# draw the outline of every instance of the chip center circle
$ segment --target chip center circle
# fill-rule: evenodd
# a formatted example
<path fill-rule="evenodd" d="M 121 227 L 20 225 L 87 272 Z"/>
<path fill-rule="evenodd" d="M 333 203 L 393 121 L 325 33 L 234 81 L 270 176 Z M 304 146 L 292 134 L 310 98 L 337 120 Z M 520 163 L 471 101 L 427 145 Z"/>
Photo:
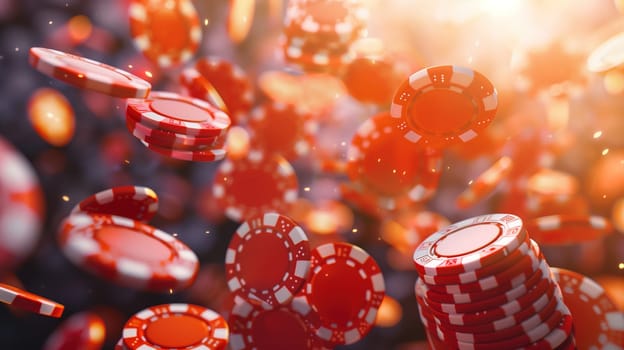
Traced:
<path fill-rule="evenodd" d="M 208 324 L 200 318 L 187 315 L 174 315 L 170 317 L 159 318 L 149 323 L 145 331 L 145 335 L 147 339 L 151 344 L 166 348 L 184 348 L 190 346 L 200 344 L 209 335 L 210 331 Z"/>
<path fill-rule="evenodd" d="M 205 122 L 213 119 L 212 114 L 188 101 L 161 98 L 151 101 L 150 106 L 152 110 L 156 113 L 167 117 L 173 119 L 192 122 Z"/>
<path fill-rule="evenodd" d="M 444 237 L 437 241 L 433 248 L 436 255 L 442 257 L 454 257 L 469 254 L 482 249 L 486 247 L 496 240 L 503 232 L 502 228 L 496 223 L 482 223 L 464 227 L 444 235 Z"/>
<path fill-rule="evenodd" d="M 251 332 L 255 347 L 261 350 L 265 349 L 278 350 L 303 349 L 307 349 L 309 346 L 307 342 L 307 332 L 305 324 L 293 314 L 284 310 L 278 310 L 264 311 L 254 319 Z"/>
<path fill-rule="evenodd" d="M 244 249 L 240 251 L 237 260 L 241 268 L 240 275 L 245 281 L 248 287 L 254 288 L 260 290 L 271 290 L 277 285 L 283 283 L 283 277 L 289 270 L 289 256 L 287 248 L 284 243 L 274 232 L 269 233 L 262 233 L 255 235 L 244 243 Z"/>
<path fill-rule="evenodd" d="M 430 134 L 456 136 L 458 132 L 468 128 L 474 118 L 476 118 L 478 112 L 471 98 L 457 91 L 452 90 L 446 89 L 434 89 L 426 91 L 415 97 L 409 107 L 407 113 L 407 122 L 413 129 L 424 131 Z"/>
<path fill-rule="evenodd" d="M 361 275 L 359 269 L 355 266 L 349 266 L 347 261 L 339 261 L 335 263 L 324 265 L 321 269 L 314 274 L 310 296 L 310 302 L 316 309 L 320 318 L 325 323 L 329 323 L 334 324 L 338 327 L 344 327 L 358 319 L 361 310 L 367 309 L 367 296 L 371 291 L 370 282 Z"/>
<path fill-rule="evenodd" d="M 112 255 L 148 264 L 155 263 L 157 264 L 167 260 L 171 257 L 171 250 L 164 243 L 153 237 L 132 229 L 115 226 L 104 226 L 96 232 L 96 239 L 103 245 L 104 249 L 109 250 Z"/>

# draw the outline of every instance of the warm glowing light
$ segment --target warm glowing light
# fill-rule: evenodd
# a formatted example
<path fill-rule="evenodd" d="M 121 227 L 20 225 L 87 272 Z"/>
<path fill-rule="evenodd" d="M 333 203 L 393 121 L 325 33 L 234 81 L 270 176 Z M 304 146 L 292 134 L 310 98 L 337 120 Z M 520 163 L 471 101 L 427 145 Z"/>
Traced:
<path fill-rule="evenodd" d="M 204 26 L 208 26 L 209 22 L 209 20 L 210 19 L 206 18 L 204 20 Z"/>
<path fill-rule="evenodd" d="M 88 39 L 91 35 L 93 27 L 89 18 L 83 15 L 79 15 L 71 18 L 67 24 L 68 32 L 71 39 L 75 44 L 79 44 L 83 42 Z"/>
<path fill-rule="evenodd" d="M 146 70 L 145 72 L 145 76 L 149 77 L 147 78 L 152 78 L 153 76 L 152 72 Z"/>
<path fill-rule="evenodd" d="M 69 196 L 65 195 L 64 194 L 61 198 L 64 202 L 68 202 L 70 200 Z"/>
<path fill-rule="evenodd" d="M 624 72 L 620 70 L 613 70 L 606 73 L 603 78 L 603 85 L 608 94 L 615 95 L 621 94 L 624 90 Z"/>
<path fill-rule="evenodd" d="M 602 131 L 596 131 L 595 133 L 594 131 L 593 138 L 596 139 L 597 139 L 601 137 L 602 135 Z"/>
<path fill-rule="evenodd" d="M 615 229 L 624 234 L 624 197 L 617 199 L 613 206 L 612 213 L 612 222 L 615 228 Z"/>
<path fill-rule="evenodd" d="M 353 225 L 353 214 L 349 208 L 340 202 L 334 201 L 327 201 L 319 204 L 310 210 L 304 219 L 304 223 L 310 232 L 322 235 L 335 234 L 346 230 Z"/>
<path fill-rule="evenodd" d="M 619 263 L 618 266 L 619 269 L 624 269 L 624 261 L 623 263 Z"/>
<path fill-rule="evenodd" d="M 577 178 L 570 174 L 564 172 L 548 169 L 542 169 L 530 177 L 527 183 L 527 190 L 531 193 L 547 196 L 552 195 L 569 196 L 578 193 L 579 184 Z"/>
<path fill-rule="evenodd" d="M 100 344 L 104 342 L 106 336 L 106 332 L 105 325 L 101 322 L 92 322 L 88 330 L 88 335 L 89 339 L 91 339 L 94 344 Z"/>
<path fill-rule="evenodd" d="M 395 326 L 401 320 L 402 316 L 402 307 L 398 301 L 390 296 L 386 295 L 383 300 L 379 308 L 375 322 L 376 326 L 387 328 Z"/>
<path fill-rule="evenodd" d="M 604 156 L 608 154 L 609 153 L 609 149 L 607 148 L 606 148 L 602 150 L 601 154 Z"/>
<path fill-rule="evenodd" d="M 226 147 L 229 157 L 233 159 L 238 159 L 242 158 L 246 156 L 249 150 L 250 144 L 250 138 L 248 132 L 243 128 L 239 126 L 235 126 L 230 128 L 227 137 Z"/>
<path fill-rule="evenodd" d="M 248 36 L 254 16 L 255 10 L 255 0 L 230 0 L 230 10 L 227 23 L 228 34 L 231 40 L 235 43 L 240 43 Z"/>
<path fill-rule="evenodd" d="M 59 147 L 64 146 L 70 142 L 74 136 L 75 126 L 75 118 L 73 108 L 69 102 L 59 91 L 49 88 L 42 88 L 37 90 L 32 94 L 28 103 L 28 109 L 29 121 L 39 136 L 44 140 L 50 144 Z"/>

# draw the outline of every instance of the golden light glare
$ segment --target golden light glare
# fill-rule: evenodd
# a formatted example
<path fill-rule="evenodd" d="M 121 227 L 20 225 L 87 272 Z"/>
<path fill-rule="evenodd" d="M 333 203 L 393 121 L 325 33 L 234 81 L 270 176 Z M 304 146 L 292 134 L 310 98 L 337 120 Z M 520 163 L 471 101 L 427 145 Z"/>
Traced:
<path fill-rule="evenodd" d="M 228 33 L 231 40 L 235 43 L 240 43 L 247 37 L 253 21 L 255 10 L 255 0 L 230 0 L 230 9 L 227 24 Z"/>
<path fill-rule="evenodd" d="M 71 39 L 75 44 L 79 44 L 83 42 L 88 39 L 91 35 L 93 27 L 89 18 L 83 15 L 73 16 L 68 22 L 67 25 L 69 35 Z"/>
<path fill-rule="evenodd" d="M 42 88 L 35 91 L 31 96 L 28 103 L 28 111 L 29 121 L 39 136 L 45 141 L 54 146 L 61 147 L 69 143 L 73 139 L 75 128 L 75 117 L 73 108 L 67 99 L 57 90 L 49 88 Z"/>
<path fill-rule="evenodd" d="M 624 92 L 624 71 L 618 70 L 613 70 L 606 73 L 603 78 L 603 85 L 608 94 L 614 95 L 618 95 Z"/>
<path fill-rule="evenodd" d="M 392 327 L 396 325 L 401 320 L 402 316 L 402 307 L 398 301 L 390 296 L 386 295 L 383 300 L 379 308 L 375 322 L 376 326 L 386 328 Z"/>
<path fill-rule="evenodd" d="M 227 136 L 226 147 L 229 157 L 233 159 L 240 159 L 246 156 L 249 150 L 250 144 L 250 138 L 248 133 L 243 127 L 235 126 L 230 128 Z"/>
<path fill-rule="evenodd" d="M 621 233 L 624 234 L 624 197 L 617 199 L 613 206 L 612 213 L 612 222 L 616 230 L 617 230 Z"/>

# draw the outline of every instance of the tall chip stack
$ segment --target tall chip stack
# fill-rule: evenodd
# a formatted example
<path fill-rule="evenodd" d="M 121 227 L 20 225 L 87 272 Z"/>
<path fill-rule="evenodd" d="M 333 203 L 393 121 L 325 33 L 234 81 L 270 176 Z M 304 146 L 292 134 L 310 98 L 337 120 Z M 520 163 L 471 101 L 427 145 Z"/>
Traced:
<path fill-rule="evenodd" d="M 434 349 L 496 349 L 513 348 L 536 349 L 575 349 L 574 326 L 571 312 L 566 305 L 560 288 L 537 244 L 530 238 L 521 218 L 510 214 L 489 214 L 463 220 L 433 234 L 423 241 L 414 254 L 414 262 L 419 275 L 415 289 L 421 319 L 426 328 L 429 344 Z"/>

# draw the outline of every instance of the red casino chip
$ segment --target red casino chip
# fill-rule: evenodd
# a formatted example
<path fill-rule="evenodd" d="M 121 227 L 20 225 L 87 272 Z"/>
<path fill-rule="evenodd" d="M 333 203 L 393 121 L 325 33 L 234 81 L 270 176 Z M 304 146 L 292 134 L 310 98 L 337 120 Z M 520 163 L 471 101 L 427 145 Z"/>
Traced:
<path fill-rule="evenodd" d="M 226 148 L 211 148 L 205 149 L 201 148 L 196 150 L 193 150 L 163 147 L 155 144 L 151 144 L 141 140 L 142 144 L 149 149 L 159 154 L 170 158 L 187 161 L 204 162 L 209 162 L 218 161 L 224 159 L 226 155 Z"/>
<path fill-rule="evenodd" d="M 230 326 L 230 338 L 229 347 L 233 350 L 276 350 L 309 349 L 320 350 L 325 348 L 313 334 L 309 333 L 306 323 L 306 317 L 311 311 L 311 307 L 300 300 L 305 298 L 298 297 L 289 304 L 272 307 L 263 306 L 257 303 L 249 302 L 241 298 L 236 298 L 228 322 Z"/>
<path fill-rule="evenodd" d="M 0 302 L 4 303 L 23 310 L 38 314 L 57 318 L 61 317 L 64 310 L 64 305 L 32 293 L 23 290 L 0 282 Z"/>
<path fill-rule="evenodd" d="M 590 278 L 569 270 L 553 267 L 551 270 L 556 281 L 559 285 L 563 295 L 563 300 L 570 310 L 576 326 L 575 338 L 578 349 L 615 349 L 624 343 L 624 315 L 609 298 L 603 288 Z"/>
<path fill-rule="evenodd" d="M 267 213 L 249 218 L 237 229 L 230 242 L 226 252 L 225 265 L 227 282 L 230 291 L 248 300 L 264 302 L 272 306 L 289 303 L 304 285 L 310 269 L 310 249 L 307 235 L 293 220 L 286 216 L 275 213 Z"/>
<path fill-rule="evenodd" d="M 219 143 L 223 143 L 225 139 L 225 135 L 221 136 L 201 137 L 190 136 L 165 130 L 142 124 L 131 117 L 126 117 L 126 126 L 133 136 L 140 140 L 163 147 L 170 148 L 189 149 L 201 147 L 216 147 Z"/>
<path fill-rule="evenodd" d="M 127 218 L 111 215 L 89 214 L 76 214 L 68 217 L 62 224 L 59 230 L 59 244 L 66 257 L 76 265 L 102 278 L 133 288 L 158 292 L 183 289 L 191 285 L 197 274 L 199 262 L 195 253 L 182 242 L 169 234 L 143 223 Z"/>
<path fill-rule="evenodd" d="M 172 2 L 165 0 L 131 0 L 129 6 L 130 32 L 136 47 L 152 62 L 164 68 L 179 65 L 186 62 L 192 58 L 198 49 L 202 36 L 202 32 L 198 14 L 191 0 L 179 0 Z"/>
<path fill-rule="evenodd" d="M 227 114 L 205 101 L 199 99 L 186 97 L 175 93 L 167 92 L 152 92 L 148 99 L 127 99 L 127 105 L 126 116 L 135 120 L 145 125 L 189 136 L 202 137 L 211 137 L 225 135 L 230 125 L 230 119 Z"/>
<path fill-rule="evenodd" d="M 312 46 L 305 43 L 305 38 L 289 38 L 284 41 L 282 48 L 285 61 L 300 66 L 307 71 L 322 71 L 335 72 L 342 69 L 352 62 L 355 56 L 347 47 L 342 47 L 335 49 L 330 49 L 323 47 Z"/>
<path fill-rule="evenodd" d="M 371 103 L 384 106 L 390 103 L 393 97 L 393 93 L 400 84 L 402 79 L 397 72 L 393 60 L 388 57 L 384 57 L 380 59 L 376 57 L 357 57 L 346 68 L 342 79 L 350 95 L 355 99 L 364 103 Z"/>
<path fill-rule="evenodd" d="M 234 63 L 221 58 L 213 57 L 205 57 L 199 59 L 195 64 L 195 69 L 213 86 L 227 108 L 228 114 L 232 120 L 232 125 L 239 125 L 247 119 L 247 115 L 250 111 L 254 101 L 254 88 L 246 72 L 240 67 Z"/>
<path fill-rule="evenodd" d="M 416 144 L 421 144 L 437 147 L 471 140 L 490 124 L 495 117 L 498 105 L 496 90 L 485 76 L 469 68 L 457 66 L 436 66 L 423 69 L 413 74 L 406 80 L 402 84 L 394 95 L 390 113 L 397 120 L 396 127 L 407 140 Z"/>
<path fill-rule="evenodd" d="M 521 245 L 506 257 L 495 263 L 486 266 L 480 269 L 461 273 L 453 275 L 424 275 L 420 276 L 425 283 L 432 285 L 463 284 L 467 284 L 473 282 L 480 281 L 489 277 L 504 273 L 519 264 L 524 263 L 527 259 L 525 258 L 536 257 L 531 248 L 531 243 L 527 240 Z"/>
<path fill-rule="evenodd" d="M 308 317 L 308 321 L 313 332 L 317 337 L 332 345 L 351 344 L 358 341 L 368 333 L 374 324 L 377 312 L 385 294 L 385 286 L 383 276 L 379 267 L 375 261 L 367 252 L 356 246 L 346 243 L 328 243 L 319 246 L 312 250 L 311 274 L 304 292 L 313 311 Z"/>
<path fill-rule="evenodd" d="M 123 344 L 128 350 L 159 349 L 190 349 L 225 350 L 229 339 L 229 326 L 223 317 L 214 311 L 201 306 L 190 304 L 163 304 L 144 309 L 131 317 L 124 326 L 123 333 Z"/>
<path fill-rule="evenodd" d="M 229 111 L 221 96 L 216 89 L 210 82 L 208 79 L 201 75 L 201 73 L 194 68 L 185 68 L 180 75 L 180 83 L 187 93 L 192 97 L 204 100 L 212 104 L 223 111 L 229 114 Z"/>
<path fill-rule="evenodd" d="M 441 153 L 433 149 L 418 147 L 401 137 L 399 132 L 392 127 L 394 120 L 388 113 L 380 113 L 361 124 L 351 141 L 348 151 L 347 173 L 352 181 L 362 183 L 364 187 L 381 195 L 391 197 L 406 195 L 416 204 L 430 198 L 435 194 L 441 173 Z"/>
<path fill-rule="evenodd" d="M 318 123 L 314 120 L 312 115 L 299 110 L 296 106 L 283 104 L 274 102 L 268 102 L 255 109 L 251 115 L 248 124 L 251 140 L 251 147 L 255 149 L 261 150 L 266 154 L 279 154 L 288 160 L 293 160 L 308 154 L 314 144 L 315 138 L 318 128 Z M 288 133 L 283 131 L 288 129 Z"/>
<path fill-rule="evenodd" d="M 608 219 L 600 216 L 568 215 L 549 215 L 527 220 L 526 225 L 527 229 L 534 240 L 541 244 L 548 245 L 558 245 L 575 244 L 592 241 L 602 238 L 612 233 L 614 230 L 612 225 Z"/>
<path fill-rule="evenodd" d="M 526 240 L 526 231 L 520 218 L 510 214 L 490 214 L 470 218 L 451 225 L 442 231 L 437 232 L 425 239 L 414 253 L 413 259 L 416 267 L 420 274 L 427 275 L 454 274 L 475 270 L 498 261 L 508 255 Z"/>
<path fill-rule="evenodd" d="M 67 83 L 82 89 L 87 89 L 106 94 L 111 96 L 123 98 L 146 98 L 152 88 L 150 83 L 130 73 L 94 60 L 51 49 L 39 47 L 32 47 L 29 52 L 29 61 L 32 66 L 39 71 L 49 76 Z"/>
<path fill-rule="evenodd" d="M 284 31 L 287 36 L 304 36 L 331 43 L 351 43 L 361 36 L 366 26 L 369 14 L 366 8 L 362 2 L 358 0 L 343 1 L 337 0 L 309 1 L 289 1 L 284 18 Z"/>
<path fill-rule="evenodd" d="M 147 187 L 137 186 L 119 186 L 96 193 L 83 200 L 72 209 L 71 214 L 81 213 L 105 214 L 126 217 L 134 220 L 146 222 L 151 220 L 158 210 L 158 196 L 153 190 Z"/>
<path fill-rule="evenodd" d="M 4 138 L 0 137 L 0 272 L 9 270 L 20 264 L 34 249 L 39 239 L 44 218 L 44 200 L 41 188 L 35 172 L 26 158 L 22 155 L 10 144 Z"/>
<path fill-rule="evenodd" d="M 472 206 L 478 202 L 484 199 L 494 191 L 507 177 L 510 174 L 513 163 L 511 158 L 505 156 L 497 160 L 493 165 L 478 176 L 475 180 L 471 181 L 468 188 L 459 195 L 456 201 L 456 205 L 460 208 L 464 209 Z"/>
<path fill-rule="evenodd" d="M 120 338 L 116 344 L 115 345 L 114 350 L 124 350 L 128 349 L 124 346 L 123 342 L 123 338 Z"/>
<path fill-rule="evenodd" d="M 253 216 L 269 211 L 280 212 L 287 212 L 298 197 L 298 182 L 296 174 L 290 163 L 280 156 L 266 156 L 258 152 L 250 152 L 246 158 L 236 159 L 227 159 L 220 164 L 215 175 L 213 186 L 213 194 L 219 205 L 224 211 L 227 217 L 235 221 L 241 221 Z"/>
<path fill-rule="evenodd" d="M 106 329 L 104 321 L 97 314 L 90 312 L 82 312 L 73 315 L 59 326 L 46 341 L 43 350 L 67 350 L 71 349 L 98 350 L 102 349 L 106 338 Z"/>

